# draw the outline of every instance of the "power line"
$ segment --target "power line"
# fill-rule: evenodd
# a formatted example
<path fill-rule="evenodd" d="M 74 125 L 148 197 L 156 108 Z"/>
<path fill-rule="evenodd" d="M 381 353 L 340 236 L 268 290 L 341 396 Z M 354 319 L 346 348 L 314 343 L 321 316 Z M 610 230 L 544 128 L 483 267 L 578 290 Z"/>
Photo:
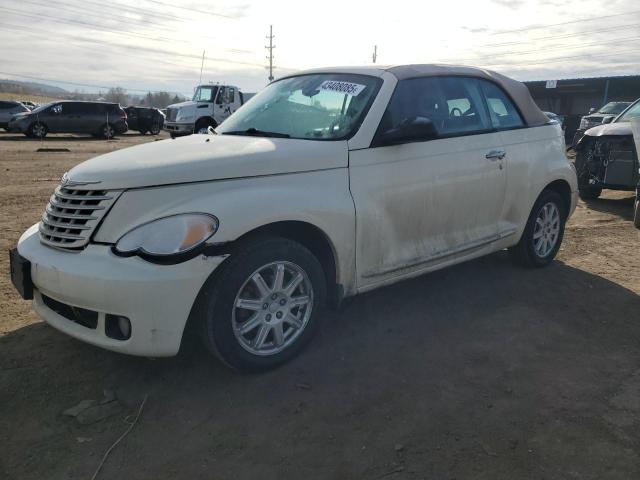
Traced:
<path fill-rule="evenodd" d="M 569 50 L 582 48 L 592 46 L 599 46 L 615 44 L 622 42 L 640 39 L 640 37 L 627 37 L 610 40 L 606 42 L 599 42 L 569 46 L 562 46 L 546 48 L 545 51 L 556 50 Z M 540 53 L 540 48 L 535 50 L 523 51 L 501 52 L 489 55 L 485 55 L 452 60 L 448 61 L 461 62 L 479 60 L 486 58 L 505 57 L 515 55 L 528 55 Z"/>
<path fill-rule="evenodd" d="M 640 13 L 640 10 L 633 11 L 617 14 L 606 15 L 602 15 L 591 17 L 568 21 L 558 23 L 554 24 L 538 25 L 532 25 L 530 26 L 512 30 L 506 30 L 494 32 L 489 35 L 499 35 L 511 33 L 516 33 L 538 29 L 544 29 L 559 26 L 561 26 L 589 21 L 600 20 L 606 18 L 610 18 L 622 16 L 626 16 L 635 14 Z"/>
<path fill-rule="evenodd" d="M 54 8 L 58 10 L 71 13 L 75 15 L 81 14 L 87 16 L 87 9 L 80 9 L 79 7 L 57 6 L 54 7 L 46 3 L 42 3 L 32 0 L 21 0 L 22 2 L 37 6 L 41 6 L 47 8 Z M 110 19 L 116 19 L 118 23 L 125 23 L 136 27 L 151 28 L 140 24 L 139 21 L 133 20 L 123 16 L 111 14 L 107 17 Z M 167 42 L 177 42 L 186 43 L 188 40 L 165 37 L 148 37 Z M 152 27 L 159 25 L 156 23 L 146 21 L 144 23 L 150 24 Z M 118 32 L 129 33 L 128 31 L 117 30 Z M 77 22 L 77 20 L 65 19 L 73 22 Z M 215 40 L 219 40 L 217 38 L 209 37 Z M 94 18 L 93 14 L 88 17 Z M 102 27 L 106 29 L 110 27 Z M 46 15 L 43 12 L 42 15 Z"/>
<path fill-rule="evenodd" d="M 7 76 L 22 78 L 44 82 L 56 83 L 82 87 L 107 90 L 117 87 L 86 84 L 76 82 L 64 81 L 33 76 L 29 75 L 10 73 L 0 71 L 0 75 L 9 75 Z M 184 95 L 184 92 L 155 90 L 139 89 L 120 87 L 127 91 L 147 93 L 147 92 L 156 93 L 171 93 Z"/>
<path fill-rule="evenodd" d="M 51 15 L 47 15 L 31 13 L 26 13 L 16 10 L 4 7 L 0 7 L 0 10 L 5 10 L 16 15 L 39 19 L 43 18 L 52 19 L 61 22 L 73 25 L 78 25 L 104 31 L 108 33 L 125 36 L 133 38 L 141 38 L 158 41 L 167 41 L 172 43 L 176 41 L 181 42 L 187 42 L 187 40 L 180 40 L 166 39 L 158 37 L 153 37 L 146 35 L 133 32 L 128 32 L 120 30 L 117 30 L 93 23 L 76 20 L 68 19 Z"/>
<path fill-rule="evenodd" d="M 149 47 L 145 47 L 119 44 L 119 43 L 108 42 L 104 40 L 94 40 L 82 37 L 75 36 L 62 32 L 49 30 L 39 27 L 38 30 L 48 31 L 57 35 L 64 35 L 84 42 L 96 44 L 101 46 L 108 45 L 129 50 L 136 50 L 156 54 L 189 59 L 201 59 L 200 55 L 180 53 L 168 50 Z M 249 66 L 258 67 L 262 67 L 262 64 L 258 63 L 235 60 L 218 57 L 207 57 L 207 59 L 214 62 Z M 32 27 L 22 26 L 0 22 L 1 24 L 15 28 L 24 29 L 27 34 L 33 35 L 37 35 Z"/>
<path fill-rule="evenodd" d="M 555 57 L 551 59 L 538 62 L 534 61 L 529 61 L 525 64 L 511 63 L 503 63 L 483 64 L 482 67 L 507 66 L 534 65 L 542 65 L 552 63 L 563 62 L 567 60 L 579 59 L 586 60 L 596 57 L 613 57 L 621 55 L 625 55 L 629 53 L 633 53 L 640 52 L 640 49 L 634 49 L 630 50 L 619 51 L 615 53 L 597 54 L 569 56 L 559 57 Z"/>
<path fill-rule="evenodd" d="M 163 2 L 156 0 L 146 0 L 146 1 L 160 5 L 170 7 L 176 9 L 180 9 L 202 14 L 219 17 L 230 19 L 234 19 L 237 18 L 230 15 L 221 14 L 213 12 L 205 11 L 191 8 L 176 6 L 178 5 Z"/>
<path fill-rule="evenodd" d="M 531 43 L 542 40 L 553 40 L 573 37 L 585 35 L 590 35 L 594 33 L 598 33 L 621 30 L 639 27 L 640 23 L 636 23 L 632 24 L 627 24 L 614 26 L 600 29 L 596 29 L 568 34 L 554 35 L 542 37 L 537 37 L 526 40 L 499 43 L 478 45 L 477 48 L 492 48 L 497 47 Z"/>

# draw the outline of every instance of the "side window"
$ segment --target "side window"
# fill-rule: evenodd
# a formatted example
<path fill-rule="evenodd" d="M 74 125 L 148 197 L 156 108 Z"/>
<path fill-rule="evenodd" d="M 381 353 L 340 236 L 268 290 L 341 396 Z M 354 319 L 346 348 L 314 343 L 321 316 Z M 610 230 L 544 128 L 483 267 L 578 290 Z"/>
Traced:
<path fill-rule="evenodd" d="M 402 80 L 398 83 L 379 127 L 378 134 L 399 128 L 403 125 L 415 119 L 427 119 L 432 123 L 437 134 L 437 138 L 442 138 L 486 132 L 492 129 L 491 122 L 487 115 L 481 90 L 476 79 L 461 77 L 427 77 L 421 78 Z"/>
<path fill-rule="evenodd" d="M 228 97 L 227 99 L 228 103 L 233 103 L 235 100 L 235 88 L 229 87 L 228 88 Z"/>
<path fill-rule="evenodd" d="M 220 86 L 218 90 L 218 95 L 215 103 L 220 105 L 224 103 L 227 103 L 227 94 L 228 88 L 223 86 Z"/>
<path fill-rule="evenodd" d="M 11 108 L 12 106 L 10 103 L 6 102 L 0 101 L 0 110 L 6 110 Z"/>
<path fill-rule="evenodd" d="M 486 99 L 487 104 L 493 127 L 499 129 L 506 129 L 524 126 L 524 123 L 518 111 L 502 89 L 493 83 L 484 80 L 480 81 L 483 93 Z"/>
<path fill-rule="evenodd" d="M 74 115 L 82 113 L 82 104 L 69 102 L 64 104 L 63 103 L 62 113 L 66 115 Z"/>

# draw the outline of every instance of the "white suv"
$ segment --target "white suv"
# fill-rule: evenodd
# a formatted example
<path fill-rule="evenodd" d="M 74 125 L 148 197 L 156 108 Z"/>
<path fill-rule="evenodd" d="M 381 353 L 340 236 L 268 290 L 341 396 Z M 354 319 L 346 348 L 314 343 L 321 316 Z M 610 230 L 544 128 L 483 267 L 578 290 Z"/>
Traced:
<path fill-rule="evenodd" d="M 243 370 L 260 370 L 276 366 L 295 355 L 317 330 L 322 305 L 336 305 L 346 297 L 507 248 L 519 263 L 540 268 L 553 260 L 562 241 L 565 222 L 576 206 L 576 173 L 564 154 L 561 127 L 538 110 L 524 85 L 493 72 L 465 67 L 415 65 L 386 68 L 341 68 L 310 71 L 282 78 L 267 87 L 210 134 L 152 143 L 106 154 L 79 165 L 66 174 L 52 197 L 41 222 L 25 232 L 11 255 L 14 284 L 49 324 L 81 340 L 118 352 L 149 356 L 176 355 L 186 328 L 198 331 L 207 347 L 230 365 Z"/>

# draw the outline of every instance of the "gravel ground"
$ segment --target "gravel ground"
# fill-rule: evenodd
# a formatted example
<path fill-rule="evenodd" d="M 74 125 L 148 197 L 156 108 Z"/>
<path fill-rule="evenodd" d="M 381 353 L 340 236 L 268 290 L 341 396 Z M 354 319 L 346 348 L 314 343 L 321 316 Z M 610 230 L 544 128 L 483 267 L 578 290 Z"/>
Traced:
<path fill-rule="evenodd" d="M 41 323 L 10 285 L 6 253 L 0 258 L 0 479 L 90 479 L 106 450 L 129 425 L 143 399 L 148 396 L 142 414 L 129 435 L 114 449 L 98 478 L 273 479 L 296 478 L 317 479 L 640 479 L 640 234 L 631 226 L 632 194 L 608 191 L 601 200 L 581 204 L 569 223 L 559 259 L 547 269 L 531 271 L 514 267 L 503 252 L 359 296 L 339 312 L 327 312 L 319 336 L 301 356 L 278 370 L 260 375 L 242 375 L 229 371 L 196 346 L 175 358 L 156 360 L 123 356 L 82 344 Z M 58 134 L 42 142 L 0 132 L 0 245 L 5 253 L 28 226 L 37 221 L 61 174 L 76 164 L 99 153 L 155 139 L 149 136 L 126 135 L 109 142 Z M 86 399 L 99 399 L 114 392 L 123 410 L 106 419 L 85 425 L 61 412 Z M 37 147 L 69 148 L 61 153 L 38 153 Z"/>

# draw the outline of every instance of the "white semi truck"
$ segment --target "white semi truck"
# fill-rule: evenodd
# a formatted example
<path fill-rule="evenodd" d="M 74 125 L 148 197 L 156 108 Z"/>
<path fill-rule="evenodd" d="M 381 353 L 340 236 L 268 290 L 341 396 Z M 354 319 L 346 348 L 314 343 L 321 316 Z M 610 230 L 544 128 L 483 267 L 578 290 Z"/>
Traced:
<path fill-rule="evenodd" d="M 237 86 L 213 84 L 197 86 L 192 100 L 170 105 L 168 107 L 163 129 L 171 134 L 171 138 L 195 133 L 206 133 L 209 126 L 215 128 L 234 112 L 252 95 L 242 93 Z"/>

